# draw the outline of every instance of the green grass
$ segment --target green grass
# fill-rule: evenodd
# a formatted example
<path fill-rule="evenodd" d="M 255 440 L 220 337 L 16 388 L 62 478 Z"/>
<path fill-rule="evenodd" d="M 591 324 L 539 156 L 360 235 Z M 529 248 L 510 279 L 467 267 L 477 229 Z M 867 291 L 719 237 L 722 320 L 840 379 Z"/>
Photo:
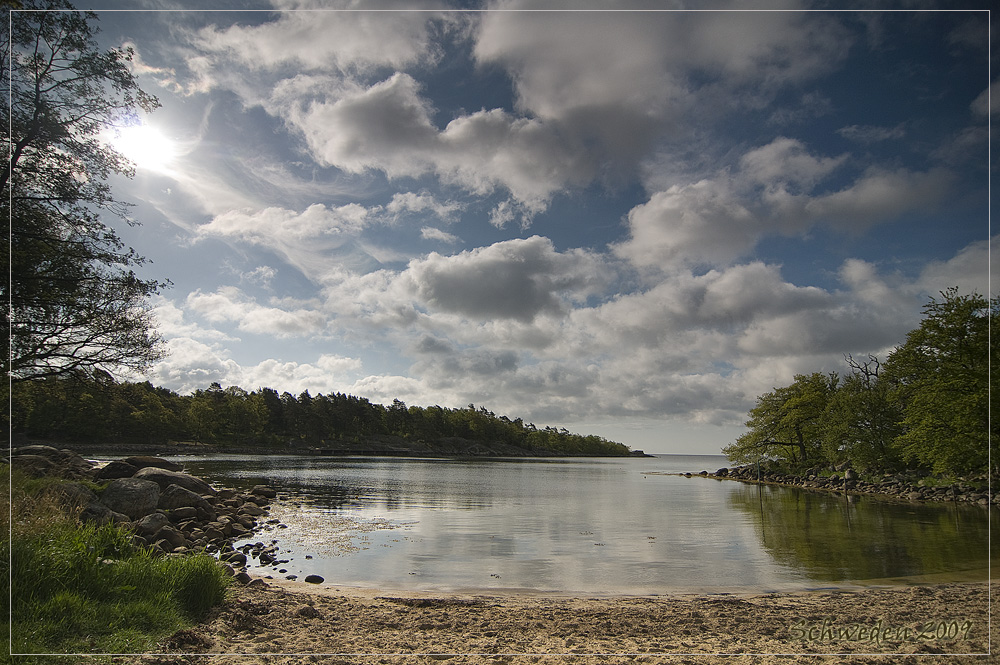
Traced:
<path fill-rule="evenodd" d="M 12 539 L 0 543 L 0 579 L 6 579 L 12 564 L 11 606 L 5 593 L 0 595 L 0 611 L 6 619 L 10 608 L 13 617 L 11 650 L 15 653 L 133 653 L 153 650 L 159 640 L 196 622 L 224 598 L 229 580 L 214 558 L 203 555 L 180 558 L 158 556 L 150 549 L 136 546 L 129 531 L 113 525 L 79 525 L 76 519 L 80 506 L 66 506 L 52 489 L 53 484 L 25 479 L 15 472 L 12 478 Z M 3 530 L 7 534 L 8 507 L 1 506 Z M 25 660 L 19 657 L 10 662 L 49 662 L 43 656 Z M 4 504 L 8 493 L 4 487 L 1 494 Z M 7 641 L 6 625 L 0 639 Z M 6 486 L 7 468 L 2 469 Z"/>

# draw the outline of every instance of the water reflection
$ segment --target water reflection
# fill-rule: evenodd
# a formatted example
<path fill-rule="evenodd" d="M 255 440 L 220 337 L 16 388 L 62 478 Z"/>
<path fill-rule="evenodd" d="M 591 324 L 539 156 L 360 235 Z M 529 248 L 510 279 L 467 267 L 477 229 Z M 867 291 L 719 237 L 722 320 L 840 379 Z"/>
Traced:
<path fill-rule="evenodd" d="M 776 560 L 805 571 L 813 579 L 834 582 L 867 580 L 982 569 L 986 569 L 989 559 L 989 523 L 982 508 L 955 504 L 899 504 L 858 496 L 833 495 L 790 488 L 739 484 L 729 495 L 728 504 L 754 521 L 762 545 Z"/>
<path fill-rule="evenodd" d="M 799 589 L 840 582 L 973 569 L 986 566 L 987 511 L 950 505 L 898 505 L 732 482 L 673 476 L 664 473 L 725 466 L 723 458 L 480 460 L 349 459 L 286 456 L 245 458 L 221 456 L 184 460 L 188 470 L 225 485 L 247 488 L 259 483 L 273 484 L 282 491 L 273 511 L 289 528 L 272 532 L 287 555 L 289 574 L 317 573 L 337 583 L 396 588 L 526 588 L 590 592 L 656 593 L 674 591 Z"/>

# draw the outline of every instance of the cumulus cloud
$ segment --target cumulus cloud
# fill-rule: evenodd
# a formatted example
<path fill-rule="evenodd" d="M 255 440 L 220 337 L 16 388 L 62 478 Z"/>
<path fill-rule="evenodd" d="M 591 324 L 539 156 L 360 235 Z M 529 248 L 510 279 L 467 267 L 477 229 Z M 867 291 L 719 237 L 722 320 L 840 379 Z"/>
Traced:
<path fill-rule="evenodd" d="M 534 236 L 528 239 L 507 241 L 451 256 L 433 253 L 423 259 L 411 261 L 406 275 L 413 283 L 419 300 L 431 308 L 475 319 L 511 319 L 527 322 L 542 314 L 563 315 L 569 302 L 578 301 L 607 286 L 608 274 L 600 258 L 581 250 L 559 254 L 547 238 Z"/>
<path fill-rule="evenodd" d="M 213 293 L 204 293 L 199 289 L 187 296 L 186 307 L 209 321 L 217 323 L 228 322 L 235 323 L 239 329 L 251 333 L 287 337 L 313 335 L 322 331 L 326 325 L 326 316 L 317 310 L 304 308 L 292 309 L 264 306 L 259 304 L 236 287 L 221 287 Z"/>
<path fill-rule="evenodd" d="M 290 64 L 306 70 L 321 70 L 333 67 L 342 70 L 368 69 L 380 66 L 400 67 L 420 61 L 432 60 L 437 56 L 431 40 L 432 24 L 446 20 L 446 15 L 426 12 L 400 12 L 330 11 L 336 9 L 351 9 L 351 3 L 339 7 L 324 3 L 323 7 L 311 6 L 307 3 L 295 3 L 283 8 L 296 10 L 279 12 L 275 19 L 258 25 L 234 25 L 221 30 L 213 26 L 199 31 L 194 42 L 205 52 L 231 58 L 250 68 L 273 68 Z"/>
<path fill-rule="evenodd" d="M 1000 106 L 994 102 L 997 98 L 998 84 L 994 82 L 973 101 L 970 107 L 973 112 L 977 115 L 987 117 L 996 111 Z"/>
<path fill-rule="evenodd" d="M 321 354 L 315 363 L 284 362 L 277 359 L 267 359 L 255 365 L 243 366 L 232 358 L 230 350 L 213 344 L 208 344 L 186 337 L 168 339 L 168 357 L 154 366 L 147 377 L 156 384 L 184 393 L 207 388 L 214 382 L 227 386 L 240 386 L 247 390 L 268 387 L 297 394 L 305 390 L 328 393 L 342 390 L 353 381 L 352 376 L 361 369 L 361 360 L 332 354 Z"/>
<path fill-rule="evenodd" d="M 357 204 L 349 204 L 338 207 L 329 207 L 315 203 L 301 212 L 275 207 L 254 211 L 244 209 L 232 210 L 216 216 L 208 223 L 196 228 L 196 238 L 214 237 L 266 247 L 276 252 L 310 279 L 320 280 L 329 268 L 329 253 L 339 249 L 355 240 L 362 230 L 372 219 L 371 211 Z"/>
<path fill-rule="evenodd" d="M 802 233 L 821 222 L 840 232 L 858 233 L 880 223 L 894 221 L 905 213 L 930 209 L 939 204 L 951 188 L 955 176 L 944 167 L 921 171 L 869 167 L 843 188 L 831 191 L 822 188 L 832 175 L 845 167 L 849 156 L 823 157 L 814 155 L 798 140 L 781 137 L 764 146 L 747 151 L 739 160 L 736 171 L 720 170 L 715 176 L 689 184 L 677 184 L 653 193 L 647 202 L 633 208 L 628 214 L 629 238 L 612 246 L 614 253 L 644 268 L 702 265 L 728 265 L 751 252 L 761 238 L 769 234 L 792 235 Z"/>

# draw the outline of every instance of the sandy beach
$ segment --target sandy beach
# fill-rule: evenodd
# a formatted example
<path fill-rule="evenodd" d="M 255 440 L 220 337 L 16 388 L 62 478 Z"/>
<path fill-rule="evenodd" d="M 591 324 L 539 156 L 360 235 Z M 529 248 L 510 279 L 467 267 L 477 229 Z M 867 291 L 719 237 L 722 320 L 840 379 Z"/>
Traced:
<path fill-rule="evenodd" d="M 772 594 L 742 594 L 576 597 L 529 593 L 437 593 L 395 592 L 290 582 L 234 588 L 230 600 L 194 629 L 177 633 L 163 644 L 164 654 L 117 658 L 115 662 L 126 664 L 202 663 L 211 665 L 321 663 L 555 663 L 795 663 L 807 654 L 809 663 L 956 663 L 989 662 L 989 589 L 986 583 L 957 583 Z"/>

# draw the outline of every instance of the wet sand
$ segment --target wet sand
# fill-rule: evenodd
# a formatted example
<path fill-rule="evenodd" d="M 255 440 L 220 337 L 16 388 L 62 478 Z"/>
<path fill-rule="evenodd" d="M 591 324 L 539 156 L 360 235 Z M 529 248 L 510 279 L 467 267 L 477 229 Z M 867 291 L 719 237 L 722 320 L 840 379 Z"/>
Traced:
<path fill-rule="evenodd" d="M 175 663 L 292 665 L 299 663 L 344 664 L 463 663 L 725 663 L 729 664 L 810 663 L 988 663 L 989 588 L 985 581 L 784 593 L 638 596 L 565 596 L 525 592 L 399 592 L 288 582 L 262 587 L 234 587 L 229 601 L 192 630 L 178 632 L 163 644 L 164 654 L 115 658 L 114 663 L 156 665 Z"/>

